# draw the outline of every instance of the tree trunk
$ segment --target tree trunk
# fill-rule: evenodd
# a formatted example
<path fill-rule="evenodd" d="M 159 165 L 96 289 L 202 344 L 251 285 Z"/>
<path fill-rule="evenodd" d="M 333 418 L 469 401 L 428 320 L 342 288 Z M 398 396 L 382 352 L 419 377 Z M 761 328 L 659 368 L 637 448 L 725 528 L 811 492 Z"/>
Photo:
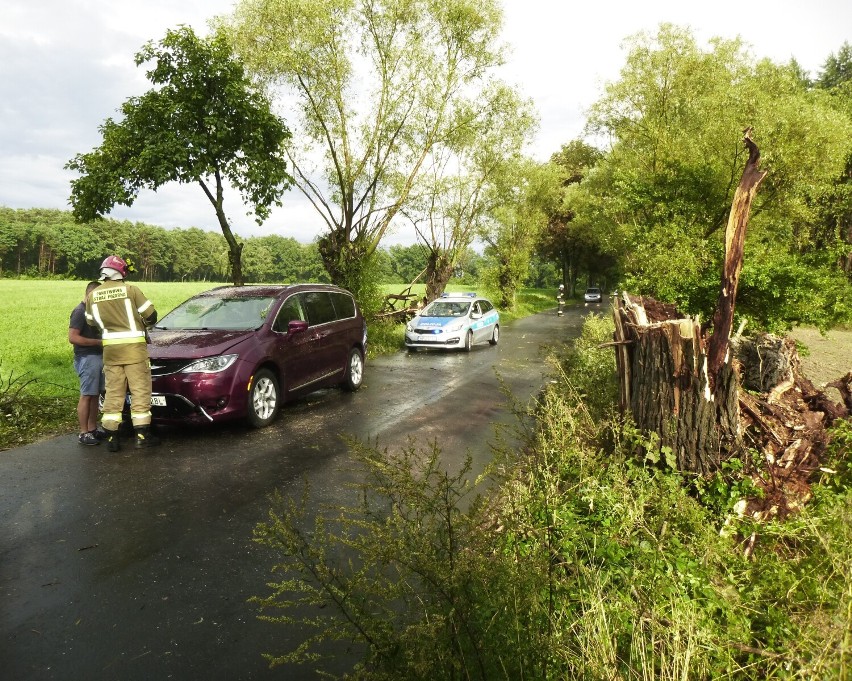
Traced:
<path fill-rule="evenodd" d="M 718 468 L 725 455 L 741 446 L 738 430 L 738 378 L 730 362 L 720 371 L 716 397 L 711 399 L 700 327 L 697 321 L 688 318 L 651 321 L 642 302 L 625 294 L 616 303 L 614 310 L 617 363 L 620 380 L 620 405 L 623 413 L 630 413 L 639 430 L 646 438 L 645 447 L 649 454 L 671 453 L 678 470 L 700 473 L 708 473 Z"/>
<path fill-rule="evenodd" d="M 428 258 L 425 281 L 426 285 L 426 295 L 427 301 L 432 301 L 441 295 L 444 291 L 448 282 L 453 274 L 453 265 L 446 253 L 434 251 L 430 251 Z"/>
<path fill-rule="evenodd" d="M 729 352 L 729 342 L 734 313 L 738 280 L 742 266 L 744 240 L 751 202 L 766 172 L 758 170 L 759 150 L 750 138 L 750 128 L 745 131 L 744 142 L 749 151 L 749 157 L 734 196 L 725 237 L 725 258 L 718 301 L 713 318 L 713 334 L 707 342 L 696 319 L 679 317 L 672 307 L 623 295 L 614 306 L 615 338 L 620 385 L 620 405 L 623 413 L 630 413 L 646 440 L 645 448 L 673 458 L 671 463 L 683 471 L 705 474 L 718 468 L 724 459 L 742 450 L 742 440 L 739 429 L 739 379 Z"/>
<path fill-rule="evenodd" d="M 208 187 L 203 181 L 199 180 L 200 185 L 213 206 L 221 229 L 229 248 L 229 261 L 233 283 L 237 286 L 242 286 L 244 282 L 241 265 L 241 256 L 243 244 L 238 242 L 231 229 L 223 208 L 223 190 L 220 172 L 217 168 L 214 174 L 216 185 L 216 192 L 215 196 L 210 192 Z"/>

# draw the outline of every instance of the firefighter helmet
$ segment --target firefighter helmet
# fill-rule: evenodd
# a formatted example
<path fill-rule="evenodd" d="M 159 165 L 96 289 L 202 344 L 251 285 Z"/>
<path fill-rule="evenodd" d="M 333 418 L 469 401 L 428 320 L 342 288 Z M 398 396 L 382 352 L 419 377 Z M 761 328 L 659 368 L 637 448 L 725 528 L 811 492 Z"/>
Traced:
<path fill-rule="evenodd" d="M 126 278 L 128 273 L 128 264 L 121 258 L 114 255 L 110 255 L 102 262 L 100 267 L 101 273 L 101 279 Z M 116 274 L 121 276 L 117 277 L 116 278 Z"/>

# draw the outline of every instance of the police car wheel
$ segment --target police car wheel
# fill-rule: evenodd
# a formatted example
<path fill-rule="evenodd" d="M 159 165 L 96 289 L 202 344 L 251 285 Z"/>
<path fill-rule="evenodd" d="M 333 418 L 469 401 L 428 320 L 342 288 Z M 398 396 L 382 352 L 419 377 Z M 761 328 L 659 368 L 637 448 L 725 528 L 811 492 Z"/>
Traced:
<path fill-rule="evenodd" d="M 261 428 L 270 424 L 276 416 L 280 403 L 280 392 L 278 380 L 272 372 L 266 369 L 262 369 L 255 374 L 249 398 L 247 420 L 254 428 Z"/>
<path fill-rule="evenodd" d="M 499 326 L 495 324 L 494 330 L 493 328 L 492 336 L 489 342 L 492 346 L 497 345 L 499 338 Z"/>
<path fill-rule="evenodd" d="M 465 339 L 464 350 L 468 352 L 471 351 L 473 344 L 473 331 L 468 329 Z"/>

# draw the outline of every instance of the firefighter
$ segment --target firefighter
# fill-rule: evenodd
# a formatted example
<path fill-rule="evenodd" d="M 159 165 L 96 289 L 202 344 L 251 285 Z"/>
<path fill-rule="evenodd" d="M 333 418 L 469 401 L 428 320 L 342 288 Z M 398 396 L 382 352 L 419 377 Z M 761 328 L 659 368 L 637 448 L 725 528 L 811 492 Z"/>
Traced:
<path fill-rule="evenodd" d="M 139 448 L 157 445 L 160 441 L 150 432 L 151 416 L 151 376 L 145 329 L 157 322 L 157 313 L 153 305 L 137 286 L 125 282 L 130 266 L 121 258 L 112 254 L 102 262 L 100 270 L 100 285 L 86 298 L 86 319 L 89 324 L 100 328 L 103 342 L 103 358 L 106 392 L 103 408 L 102 425 L 107 434 L 108 451 L 114 452 L 120 449 L 119 434 L 123 408 L 128 390 L 131 397 L 130 413 L 135 435 L 135 446 Z"/>

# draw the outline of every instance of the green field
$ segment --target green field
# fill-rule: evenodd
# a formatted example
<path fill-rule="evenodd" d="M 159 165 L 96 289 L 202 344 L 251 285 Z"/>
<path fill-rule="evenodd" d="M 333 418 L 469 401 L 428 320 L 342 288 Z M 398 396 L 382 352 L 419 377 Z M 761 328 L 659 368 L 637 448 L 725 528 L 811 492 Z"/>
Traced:
<path fill-rule="evenodd" d="M 10 382 L 31 381 L 27 391 L 44 395 L 78 395 L 77 377 L 72 365 L 73 350 L 68 340 L 68 329 L 71 310 L 82 300 L 87 281 L 29 280 L 5 280 L 0 280 L 0 374 L 4 386 Z M 187 283 L 139 283 L 140 288 L 154 304 L 161 316 L 191 295 L 217 285 L 209 282 L 191 282 Z"/>

